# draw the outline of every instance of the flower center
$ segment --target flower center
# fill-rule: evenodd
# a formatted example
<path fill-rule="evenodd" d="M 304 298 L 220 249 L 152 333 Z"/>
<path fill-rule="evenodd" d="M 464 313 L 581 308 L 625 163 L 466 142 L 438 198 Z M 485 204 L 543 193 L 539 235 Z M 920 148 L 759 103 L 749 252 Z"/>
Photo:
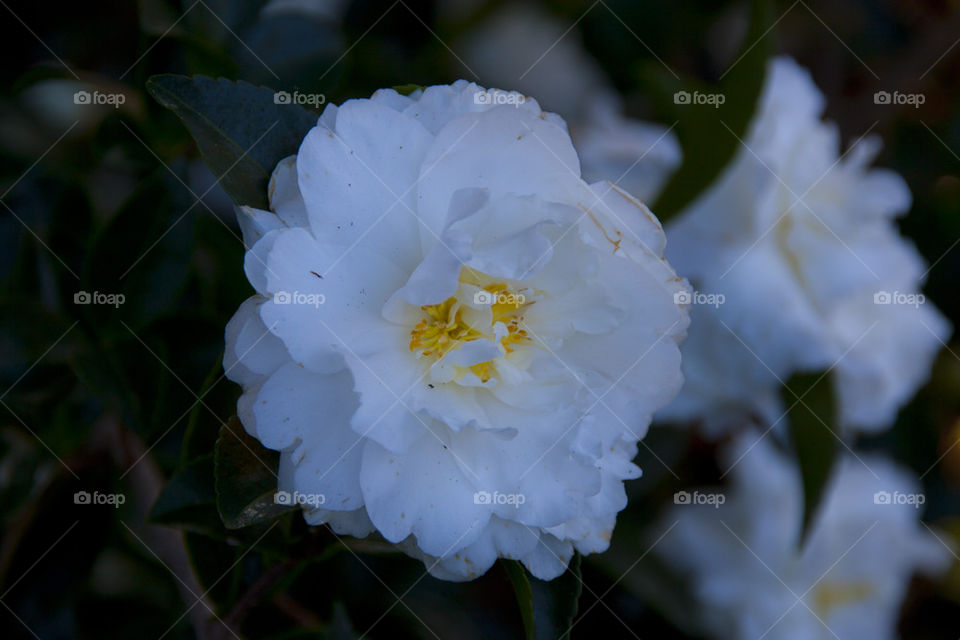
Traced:
<path fill-rule="evenodd" d="M 411 330 L 410 350 L 417 353 L 418 358 L 431 358 L 434 362 L 465 343 L 480 339 L 488 339 L 502 347 L 504 356 L 513 353 L 516 346 L 529 341 L 528 332 L 521 327 L 523 320 L 523 310 L 534 303 L 521 291 L 513 291 L 503 282 L 492 282 L 481 285 L 481 280 L 487 280 L 482 274 L 469 273 L 465 269 L 460 279 L 462 285 L 457 294 L 438 304 L 421 306 L 423 317 Z M 466 367 L 456 367 L 460 374 L 471 372 L 484 383 L 490 380 L 495 372 L 495 365 L 493 359 Z M 473 305 L 465 304 L 458 297 L 472 293 Z"/>

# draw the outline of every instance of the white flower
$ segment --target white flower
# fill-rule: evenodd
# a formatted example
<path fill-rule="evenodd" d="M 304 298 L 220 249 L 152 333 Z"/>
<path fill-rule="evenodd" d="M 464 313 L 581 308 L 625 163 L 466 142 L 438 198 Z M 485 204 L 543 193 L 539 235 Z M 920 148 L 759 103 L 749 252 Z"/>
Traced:
<path fill-rule="evenodd" d="M 739 436 L 725 453 L 725 469 L 734 465 L 730 485 L 723 490 L 724 501 L 718 506 L 701 499 L 672 507 L 663 517 L 659 531 L 672 527 L 655 546 L 653 551 L 687 582 L 695 602 L 683 608 L 694 615 L 685 621 L 711 637 L 732 640 L 884 639 L 896 637 L 897 615 L 911 576 L 918 571 L 932 573 L 944 570 L 952 560 L 952 552 L 918 522 L 924 498 L 914 477 L 883 458 L 845 456 L 834 473 L 803 548 L 798 550 L 804 495 L 797 466 L 772 446 L 772 439 L 750 433 Z"/>
<path fill-rule="evenodd" d="M 531 5 L 514 3 L 504 5 L 471 31 L 464 40 L 462 51 L 470 69 L 495 83 L 510 84 L 525 93 L 536 96 L 545 107 L 563 114 L 569 123 L 571 136 L 579 153 L 583 178 L 588 181 L 610 180 L 642 201 L 649 202 L 657 195 L 682 158 L 680 145 L 671 128 L 624 117 L 622 101 L 604 71 L 585 49 L 569 25 L 548 12 Z"/>
<path fill-rule="evenodd" d="M 645 202 L 651 201 L 659 194 L 674 171 L 681 163 L 682 155 L 679 143 L 671 129 L 660 125 L 627 118 L 621 114 L 623 108 L 620 99 L 611 92 L 600 96 L 590 106 L 587 117 L 571 125 L 571 134 L 581 156 L 582 172 L 586 180 L 610 179 Z"/>
<path fill-rule="evenodd" d="M 758 112 L 733 162 L 718 182 L 669 225 L 670 261 L 703 293 L 723 293 L 726 302 L 718 307 L 696 306 L 690 338 L 684 349 L 684 370 L 689 384 L 663 415 L 666 419 L 702 418 L 715 425 L 729 416 L 726 410 L 735 407 L 761 414 L 770 421 L 780 417 L 777 389 L 793 372 L 834 369 L 842 423 L 855 429 L 876 430 L 890 426 L 898 410 L 927 378 L 932 360 L 950 331 L 946 320 L 917 293 L 926 273 L 923 261 L 911 244 L 900 236 L 892 218 L 908 211 L 911 196 L 904 181 L 892 171 L 867 168 L 880 147 L 876 139 L 859 140 L 847 153 L 838 156 L 839 138 L 837 128 L 820 120 L 824 100 L 807 73 L 789 58 L 772 60 Z M 884 291 L 894 300 L 884 304 Z"/>
<path fill-rule="evenodd" d="M 362 536 L 374 530 L 424 560 L 435 576 L 462 580 L 482 575 L 498 557 L 518 558 L 539 578 L 560 575 L 575 549 L 585 554 L 606 549 L 617 514 L 627 503 L 622 482 L 641 473 L 631 460 L 655 410 L 669 401 L 681 384 L 678 344 L 689 318 L 673 296 L 688 289 L 663 259 L 664 237 L 657 219 L 641 204 L 609 183 L 586 184 L 579 176 L 577 156 L 559 116 L 543 112 L 533 99 L 459 82 L 403 96 L 389 89 L 327 109 L 294 156 L 277 166 L 270 185 L 271 212 L 241 208 L 241 223 L 247 245 L 246 274 L 258 293 L 244 303 L 228 326 L 225 368 L 245 388 L 238 409 L 245 428 L 266 446 L 281 451 L 280 489 L 323 498 L 304 509 L 310 524 L 328 523 L 338 532 Z"/>
<path fill-rule="evenodd" d="M 331 22 L 339 22 L 347 10 L 347 0 L 269 0 L 261 10 L 261 16 L 265 17 L 292 14 L 300 14 Z"/>

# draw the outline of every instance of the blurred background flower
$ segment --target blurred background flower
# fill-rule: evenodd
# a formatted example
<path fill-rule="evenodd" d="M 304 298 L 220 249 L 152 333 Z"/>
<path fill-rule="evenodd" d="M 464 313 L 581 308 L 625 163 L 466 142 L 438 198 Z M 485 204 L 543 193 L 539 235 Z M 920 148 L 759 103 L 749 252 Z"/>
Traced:
<path fill-rule="evenodd" d="M 664 603 L 668 609 L 688 611 L 671 619 L 713 638 L 894 638 L 901 600 L 914 573 L 939 574 L 951 565 L 953 551 L 933 531 L 917 522 L 924 498 L 914 477 L 883 459 L 845 454 L 830 484 L 805 540 L 800 541 L 804 496 L 799 470 L 793 461 L 781 454 L 760 432 L 745 432 L 721 453 L 721 459 L 732 474 L 724 492 L 702 488 L 681 492 L 649 539 L 657 555 L 684 579 L 694 604 L 684 600 Z M 650 594 L 652 600 L 663 600 L 672 596 L 663 592 Z"/>

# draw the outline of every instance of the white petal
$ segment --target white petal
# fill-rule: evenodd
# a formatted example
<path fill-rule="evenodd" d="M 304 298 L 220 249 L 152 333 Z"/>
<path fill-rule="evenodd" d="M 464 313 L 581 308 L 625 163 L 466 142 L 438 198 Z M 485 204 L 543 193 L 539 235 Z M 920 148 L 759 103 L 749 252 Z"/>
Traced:
<path fill-rule="evenodd" d="M 556 411 L 550 416 L 525 416 L 523 412 L 501 408 L 503 415 L 491 414 L 495 424 L 515 427 L 517 432 L 513 438 L 505 439 L 496 433 L 466 429 L 451 435 L 451 447 L 456 459 L 479 491 L 506 496 L 524 496 L 512 501 L 508 497 L 499 503 L 492 501 L 492 506 L 497 516 L 537 527 L 557 526 L 575 516 L 584 497 L 596 494 L 600 487 L 600 474 L 594 465 L 580 463 L 570 456 L 571 442 L 575 434 L 578 417 L 574 410 Z M 503 416 L 513 416 L 514 422 L 506 421 Z"/>
<path fill-rule="evenodd" d="M 470 545 L 452 555 L 442 559 L 425 559 L 428 567 L 436 565 L 436 569 L 431 569 L 432 574 L 445 579 L 473 579 L 483 574 L 491 567 L 498 557 L 517 560 L 531 553 L 540 540 L 538 532 L 528 527 L 493 516 L 480 538 Z"/>
<path fill-rule="evenodd" d="M 435 244 L 411 275 L 406 285 L 397 292 L 397 296 L 412 305 L 420 306 L 439 303 L 454 295 L 459 285 L 460 268 L 463 263 L 464 256 L 468 256 L 470 251 L 470 236 L 454 236 L 445 232 L 441 241 Z M 457 220 L 472 215 L 487 203 L 490 194 L 484 189 L 462 189 L 454 194 L 451 200 L 448 220 Z"/>
<path fill-rule="evenodd" d="M 353 511 L 334 511 L 321 509 L 305 510 L 304 516 L 307 523 L 313 525 L 328 524 L 338 535 L 349 535 L 354 537 L 363 538 L 376 530 L 371 522 L 364 507 Z"/>
<path fill-rule="evenodd" d="M 416 537 L 418 545 L 425 553 L 438 557 L 446 557 L 471 544 L 481 535 L 490 517 L 490 507 L 474 502 L 474 488 L 461 471 L 447 446 L 433 435 L 425 435 L 401 456 L 372 443 L 366 447 L 361 474 L 361 484 L 369 515 L 379 531 L 390 541 L 397 542 L 412 534 Z"/>
<path fill-rule="evenodd" d="M 453 193 L 462 187 L 489 188 L 492 200 L 511 193 L 520 195 L 535 194 L 546 200 L 563 201 L 562 195 L 569 192 L 571 179 L 579 178 L 579 161 L 568 135 L 564 129 L 524 110 L 504 105 L 478 113 L 469 114 L 453 120 L 441 129 L 426 155 L 420 174 L 419 191 L 419 213 L 423 224 L 436 235 L 442 230 Z M 431 247 L 436 238 L 425 231 L 422 235 L 424 246 Z"/>
<path fill-rule="evenodd" d="M 359 482 L 360 464 L 365 442 L 349 427 L 349 421 L 358 404 L 356 395 L 352 391 L 352 381 L 349 374 L 322 375 L 308 371 L 294 364 L 286 364 L 275 373 L 262 385 L 253 408 L 257 427 L 257 437 L 267 447 L 279 450 L 291 450 L 291 460 L 294 465 L 293 486 L 302 494 L 323 496 L 322 508 L 338 511 L 355 509 L 363 505 Z"/>
<path fill-rule="evenodd" d="M 281 341 L 277 339 L 261 321 L 258 309 L 265 299 L 255 296 L 245 300 L 228 323 L 226 329 L 226 343 L 223 359 L 224 373 L 230 379 L 245 385 L 259 384 L 284 363 L 289 361 L 289 357 Z"/>
<path fill-rule="evenodd" d="M 610 182 L 601 182 L 589 185 L 596 199 L 584 204 L 592 216 L 591 220 L 605 237 L 634 245 L 643 250 L 647 255 L 661 257 L 664 252 L 666 241 L 660 222 L 643 203 L 633 197 L 628 193 Z M 618 247 L 626 251 L 627 247 Z"/>
<path fill-rule="evenodd" d="M 490 202 L 475 213 L 451 222 L 443 237 L 455 240 L 447 243 L 451 248 L 470 247 L 457 256 L 463 264 L 495 278 L 524 280 L 536 274 L 552 257 L 553 243 L 551 236 L 559 237 L 559 233 L 550 234 L 550 227 L 569 226 L 577 217 L 576 209 L 564 205 L 545 202 L 534 196 L 508 196 Z"/>
<path fill-rule="evenodd" d="M 423 157 L 433 137 L 415 121 L 386 106 L 367 100 L 354 100 L 343 104 L 337 112 L 335 132 L 319 126 L 311 131 L 301 146 L 297 162 L 300 190 L 303 195 L 313 232 L 326 243 L 346 248 L 362 242 L 368 250 L 377 252 L 409 272 L 421 260 L 416 213 L 416 183 Z"/>
<path fill-rule="evenodd" d="M 573 553 L 573 547 L 571 543 L 562 541 L 547 533 L 542 533 L 537 547 L 520 560 L 533 576 L 541 580 L 552 580 L 565 572 Z"/>
<path fill-rule="evenodd" d="M 417 415 L 411 407 L 410 393 L 414 386 L 425 374 L 412 353 L 404 347 L 409 340 L 409 331 L 400 327 L 388 327 L 380 331 L 368 333 L 365 337 L 368 344 L 355 344 L 360 350 L 347 355 L 347 361 L 355 380 L 355 389 L 361 399 L 360 407 L 351 420 L 351 426 L 357 433 L 377 442 L 390 451 L 405 452 L 414 442 L 422 437 L 425 429 L 423 418 Z"/>
<path fill-rule="evenodd" d="M 915 306 L 901 304 L 873 305 L 872 293 L 868 292 L 858 300 L 853 299 L 835 310 L 832 320 L 836 333 L 844 338 L 841 344 L 847 353 L 837 364 L 836 371 L 842 422 L 847 425 L 869 430 L 884 428 L 892 424 L 900 407 L 912 398 L 917 389 L 929 379 L 934 358 L 944 346 L 951 333 L 950 325 L 929 302 Z"/>
<path fill-rule="evenodd" d="M 272 173 L 268 189 L 270 206 L 280 220 L 288 227 L 297 227 L 310 228 L 305 205 L 299 189 L 297 173 L 297 155 L 291 155 L 280 161 Z"/>
<path fill-rule="evenodd" d="M 272 233 L 257 245 L 272 241 L 263 275 L 266 289 L 273 297 L 261 306 L 261 317 L 274 334 L 281 338 L 295 360 L 316 371 L 329 371 L 339 363 L 339 355 L 356 349 L 363 336 L 387 325 L 381 314 L 384 304 L 403 278 L 391 262 L 358 247 L 342 255 L 337 255 L 337 250 L 319 243 L 304 229 L 295 228 Z"/>
<path fill-rule="evenodd" d="M 399 94 L 396 90 L 390 88 L 386 89 L 379 89 L 372 94 L 370 100 L 379 104 L 381 104 L 401 113 L 407 108 L 417 101 L 413 98 Z"/>
<path fill-rule="evenodd" d="M 273 213 L 246 206 L 239 206 L 237 210 L 238 223 L 241 229 L 244 246 L 249 249 L 269 231 L 284 227 L 284 225 L 277 216 Z"/>

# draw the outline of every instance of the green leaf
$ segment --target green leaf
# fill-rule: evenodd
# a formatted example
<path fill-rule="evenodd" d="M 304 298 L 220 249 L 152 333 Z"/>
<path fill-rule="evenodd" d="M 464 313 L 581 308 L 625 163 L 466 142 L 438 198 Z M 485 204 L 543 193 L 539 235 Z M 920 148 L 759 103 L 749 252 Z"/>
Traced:
<path fill-rule="evenodd" d="M 188 531 L 183 534 L 183 538 L 191 568 L 201 587 L 215 604 L 226 610 L 234 603 L 239 596 L 244 570 L 251 571 L 243 562 L 238 562 L 251 543 L 235 539 L 231 544 L 200 534 Z M 260 549 L 259 544 L 256 549 L 246 556 L 251 563 L 258 563 L 256 551 Z"/>
<path fill-rule="evenodd" d="M 837 457 L 840 428 L 837 421 L 836 403 L 830 376 L 826 374 L 800 374 L 789 379 L 783 392 L 783 399 L 787 407 L 791 438 L 798 460 L 804 492 L 804 508 L 802 540 L 806 538 L 810 524 L 826 488 Z"/>
<path fill-rule="evenodd" d="M 567 570 L 563 575 L 551 581 L 544 581 L 528 575 L 522 564 L 516 561 L 503 561 L 502 563 L 513 586 L 519 605 L 525 631 L 525 640 L 553 640 L 568 638 L 572 622 L 576 614 L 582 585 L 580 574 L 581 556 L 575 553 Z"/>
<path fill-rule="evenodd" d="M 396 85 L 392 87 L 396 92 L 402 95 L 407 96 L 418 90 L 424 90 L 427 88 L 425 86 L 417 84 L 405 84 L 403 85 Z"/>
<path fill-rule="evenodd" d="M 161 492 L 150 511 L 148 518 L 150 522 L 169 525 L 174 524 L 189 524 L 211 512 L 216 502 L 213 453 L 190 462 L 174 473 Z"/>
<path fill-rule="evenodd" d="M 338 601 L 333 604 L 333 612 L 330 632 L 327 636 L 332 640 L 357 640 L 359 637 L 354 629 L 345 606 L 342 602 Z"/>
<path fill-rule="evenodd" d="M 199 76 L 158 75 L 150 78 L 146 87 L 159 103 L 173 111 L 187 126 L 212 172 L 235 203 L 266 209 L 268 205 L 267 192 L 270 174 L 279 161 L 296 152 L 305 135 L 317 122 L 317 114 L 293 103 L 277 104 L 275 90 L 246 83 Z"/>
<path fill-rule="evenodd" d="M 684 161 L 659 195 L 652 209 L 663 223 L 674 216 L 714 182 L 738 151 L 756 108 L 766 74 L 766 63 L 773 51 L 773 8 L 770 0 L 752 0 L 750 25 L 740 51 L 717 85 L 713 86 L 685 78 L 678 78 L 658 64 L 652 63 L 641 69 L 641 79 L 647 93 L 667 121 L 676 123 L 675 129 L 684 153 Z M 706 104 L 677 104 L 675 97 L 678 92 L 698 92 L 723 96 L 723 103 L 716 107 Z"/>
<path fill-rule="evenodd" d="M 533 594 L 527 573 L 522 564 L 517 561 L 510 560 L 501 562 L 512 584 L 519 606 L 525 632 L 525 638 L 530 639 L 535 637 L 535 621 L 533 607 Z"/>
<path fill-rule="evenodd" d="M 276 503 L 277 481 L 276 471 L 279 465 L 279 453 L 265 448 L 255 439 L 245 432 L 238 418 L 234 417 L 221 428 L 215 451 L 215 479 L 217 506 L 221 518 L 228 529 L 237 529 L 276 518 L 295 509 Z"/>
<path fill-rule="evenodd" d="M 219 435 L 215 430 L 216 423 L 201 420 L 200 410 L 204 403 L 197 402 L 189 414 L 188 423 L 182 440 L 181 449 L 180 465 L 185 466 L 195 459 L 204 456 L 206 452 L 214 450 L 216 445 L 215 438 Z M 219 381 L 223 373 L 223 350 L 220 355 L 210 369 L 200 389 L 199 397 L 204 398 Z"/>

